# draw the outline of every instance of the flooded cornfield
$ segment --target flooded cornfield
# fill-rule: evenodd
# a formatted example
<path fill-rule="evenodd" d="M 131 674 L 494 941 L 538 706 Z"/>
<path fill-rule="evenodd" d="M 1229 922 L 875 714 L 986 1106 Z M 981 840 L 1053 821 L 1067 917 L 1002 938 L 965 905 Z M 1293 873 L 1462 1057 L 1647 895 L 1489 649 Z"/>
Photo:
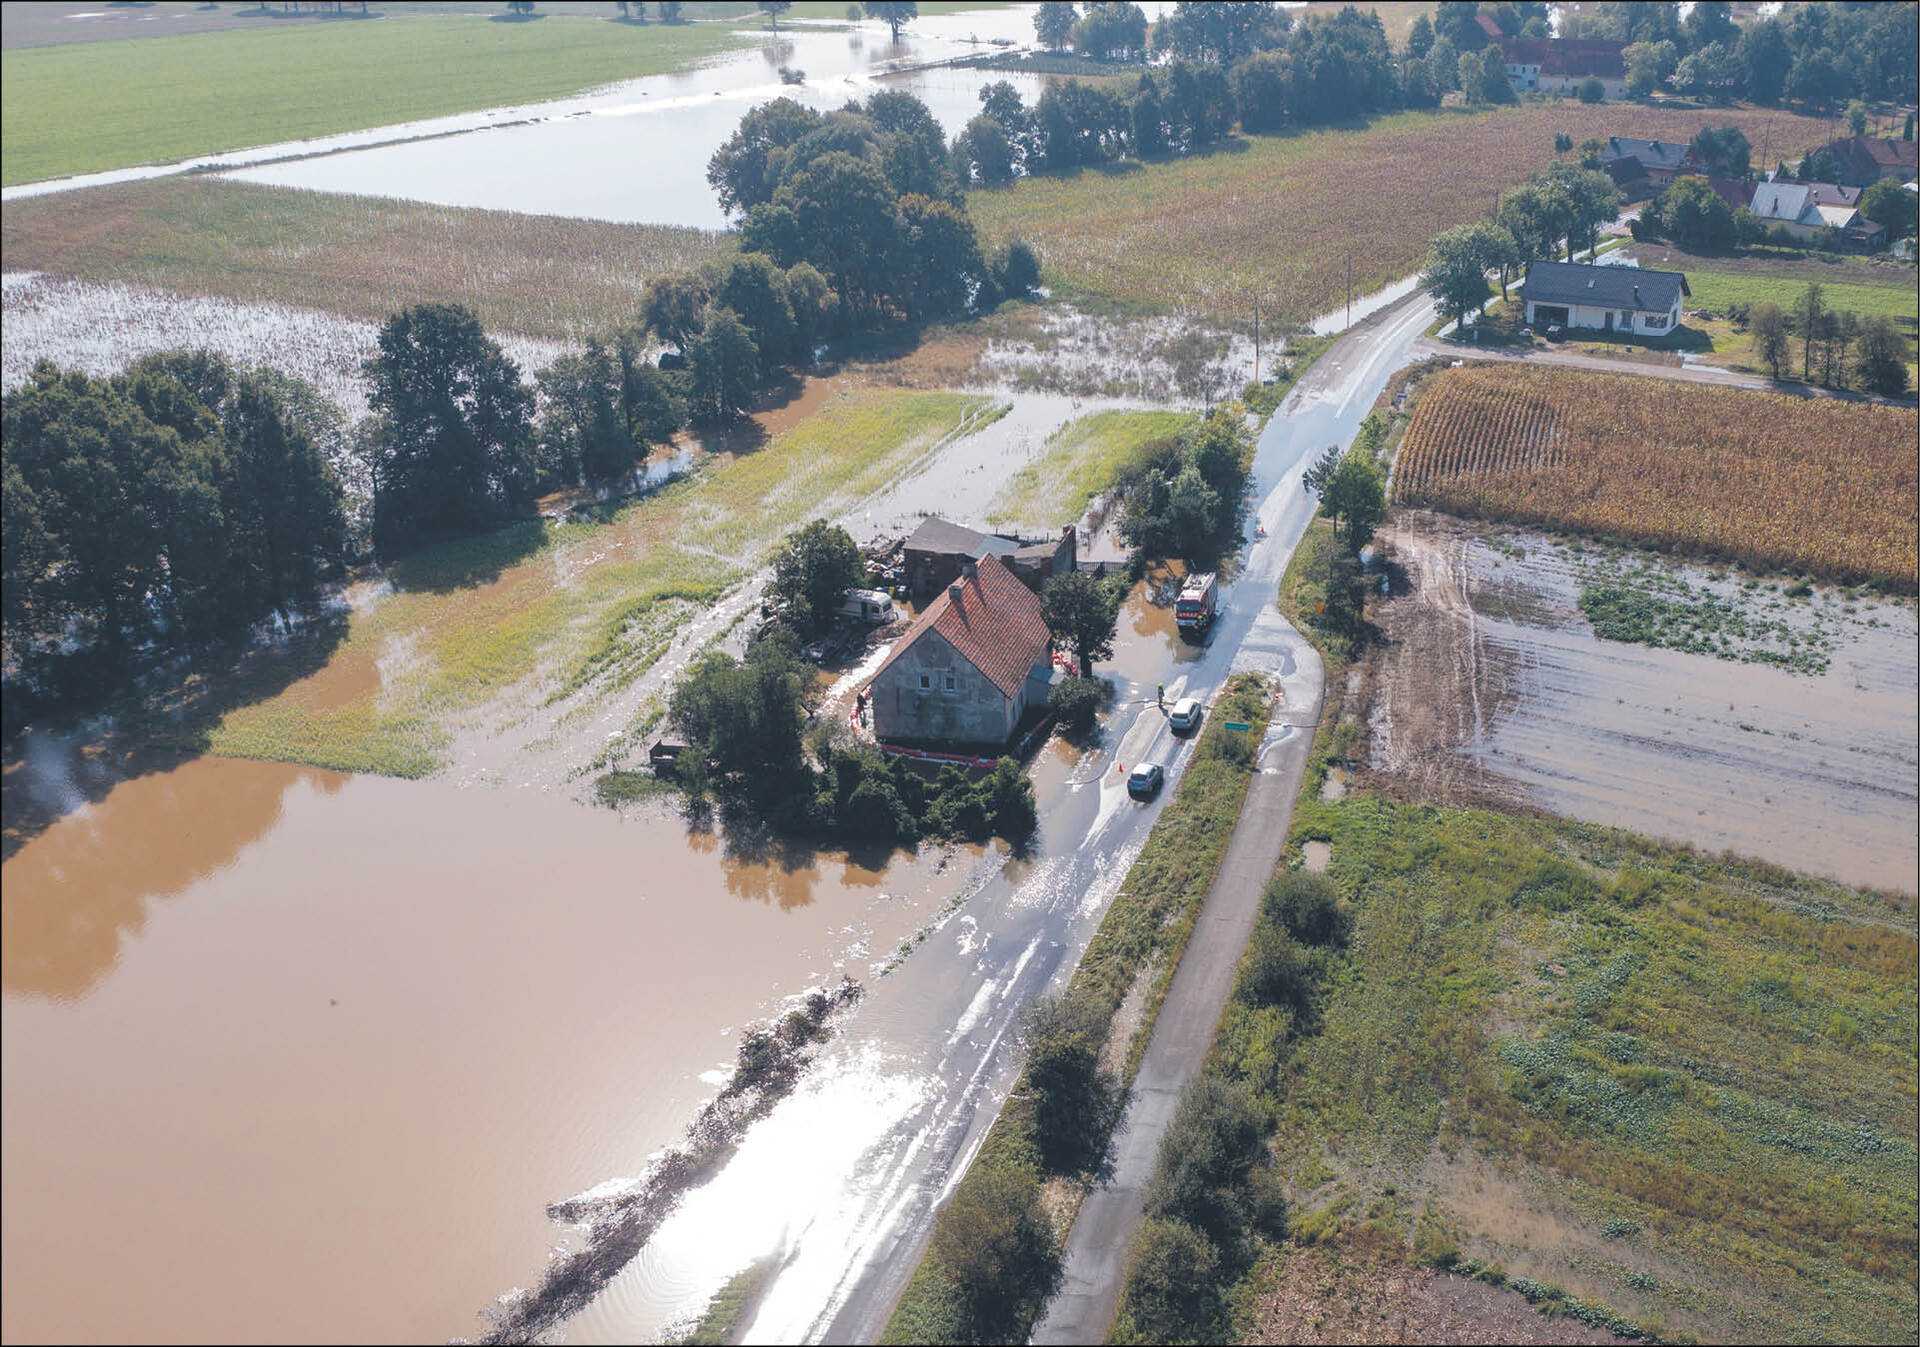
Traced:
<path fill-rule="evenodd" d="M 112 785 L 73 744 L 33 740 L 5 774 L 8 856 L 4 863 L 4 1329 L 7 1340 L 439 1340 L 487 1331 L 481 1314 L 508 1287 L 531 1284 L 560 1238 L 547 1204 L 642 1172 L 729 1076 L 740 1032 L 846 974 L 865 982 L 950 899 L 978 862 L 972 849 L 861 857 L 796 849 L 746 857 L 664 809 L 626 817 L 535 791 L 465 789 L 207 757 Z"/>
<path fill-rule="evenodd" d="M 1399 584 L 1378 619 L 1387 636 L 1374 681 L 1370 768 L 1416 784 L 1424 798 L 1512 802 L 1865 885 L 1913 892 L 1920 888 L 1920 711 L 1914 703 L 1918 645 L 1914 605 L 1901 601 L 1671 564 L 1648 555 L 1579 548 L 1524 531 L 1484 530 L 1439 516 L 1412 514 L 1381 534 Z M 1699 613 L 1698 649 L 1664 648 L 1599 637 L 1579 606 L 1584 586 L 1626 584 L 1655 603 Z"/>

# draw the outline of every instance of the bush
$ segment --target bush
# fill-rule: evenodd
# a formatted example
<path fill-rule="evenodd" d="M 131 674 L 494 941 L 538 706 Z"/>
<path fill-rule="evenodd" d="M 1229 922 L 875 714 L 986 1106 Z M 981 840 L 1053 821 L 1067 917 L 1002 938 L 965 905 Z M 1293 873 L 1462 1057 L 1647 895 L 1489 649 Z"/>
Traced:
<path fill-rule="evenodd" d="M 1124 1311 L 1133 1341 L 1167 1343 L 1208 1339 L 1223 1313 L 1216 1288 L 1219 1254 L 1204 1235 L 1178 1220 L 1149 1220 L 1142 1225 L 1133 1242 Z"/>
<path fill-rule="evenodd" d="M 1339 889 L 1323 874 L 1299 870 L 1284 873 L 1274 879 L 1267 889 L 1263 905 L 1266 916 L 1281 925 L 1297 940 L 1312 946 L 1345 945 L 1348 922 L 1339 907 Z"/>
<path fill-rule="evenodd" d="M 1604 86 L 1599 79 L 1589 77 L 1578 86 L 1578 96 L 1580 101 L 1587 104 L 1597 104 L 1603 102 L 1605 97 L 1605 91 Z"/>
<path fill-rule="evenodd" d="M 1085 732 L 1093 727 L 1108 690 L 1104 679 L 1071 677 L 1054 684 L 1049 693 L 1048 705 L 1062 727 L 1071 732 Z"/>
<path fill-rule="evenodd" d="M 1019 299 L 1028 297 L 1038 286 L 1040 279 L 1040 263 L 1032 248 L 1021 239 L 1016 238 L 1010 241 L 994 268 L 994 278 L 1001 294 L 1005 297 Z"/>
<path fill-rule="evenodd" d="M 1218 1246 L 1235 1248 L 1252 1217 L 1246 1191 L 1248 1175 L 1266 1156 L 1264 1123 L 1251 1091 L 1208 1074 L 1186 1089 L 1161 1144 L 1155 1172 L 1143 1198 L 1148 1216 L 1183 1222 L 1208 1234 Z"/>
<path fill-rule="evenodd" d="M 1102 1180 L 1110 1176 L 1112 1139 L 1125 1105 L 1126 1091 L 1113 1074 L 1099 1067 L 1102 1024 L 1087 1002 L 1064 997 L 1041 997 L 1023 1015 L 1019 1038 L 1027 1056 L 1024 1078 L 1033 1097 L 1034 1138 L 1044 1165 L 1051 1173 Z"/>
<path fill-rule="evenodd" d="M 1039 1203 L 1039 1178 L 1030 1173 L 995 1168 L 970 1174 L 935 1221 L 928 1256 L 949 1273 L 968 1334 L 962 1341 L 1003 1342 L 1021 1334 L 1021 1326 L 1032 1322 L 1060 1279 L 1060 1257 L 1046 1216 Z"/>
<path fill-rule="evenodd" d="M 1236 982 L 1235 995 L 1243 1002 L 1253 1007 L 1274 1006 L 1289 1008 L 1297 1019 L 1310 1007 L 1316 972 L 1308 962 L 1308 950 L 1277 923 L 1264 920 L 1253 932 Z"/>

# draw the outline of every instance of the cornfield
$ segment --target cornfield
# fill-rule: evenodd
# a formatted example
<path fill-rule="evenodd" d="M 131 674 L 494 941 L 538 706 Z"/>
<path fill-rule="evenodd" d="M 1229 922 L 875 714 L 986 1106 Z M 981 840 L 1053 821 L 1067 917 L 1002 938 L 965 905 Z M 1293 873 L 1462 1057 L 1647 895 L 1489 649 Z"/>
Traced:
<path fill-rule="evenodd" d="M 1631 376 L 1509 365 L 1481 365 L 1444 372 L 1422 391 L 1395 470 L 1394 501 L 1465 515 L 1575 530 L 1768 570 L 1796 571 L 1844 582 L 1877 580 L 1911 593 L 1920 577 L 1917 551 L 1916 412 L 1891 406 L 1805 399 Z"/>

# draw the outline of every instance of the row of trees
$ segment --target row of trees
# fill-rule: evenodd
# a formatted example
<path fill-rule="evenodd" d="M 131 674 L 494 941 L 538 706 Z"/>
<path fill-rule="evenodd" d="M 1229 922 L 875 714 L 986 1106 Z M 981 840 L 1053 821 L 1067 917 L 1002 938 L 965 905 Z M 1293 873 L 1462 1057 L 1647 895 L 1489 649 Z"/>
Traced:
<path fill-rule="evenodd" d="M 182 351 L 146 357 L 121 375 L 102 379 L 41 363 L 4 404 L 0 541 L 6 656 L 53 697 L 100 690 L 124 673 L 135 650 L 157 640 L 204 640 L 241 630 L 272 612 L 306 605 L 343 558 L 347 531 L 342 489 L 328 455 L 344 438 L 338 413 L 308 385 L 265 370 L 238 370 L 216 354 Z"/>
<path fill-rule="evenodd" d="M 1800 343 L 1801 378 L 1831 387 L 1854 389 L 1892 397 L 1906 392 L 1908 381 L 1907 362 L 1909 342 L 1889 317 L 1864 316 L 1828 308 L 1821 284 L 1810 283 L 1789 312 L 1770 302 L 1756 304 L 1732 316 L 1748 323 L 1756 356 L 1765 362 L 1775 380 L 1791 374 L 1794 340 Z"/>
<path fill-rule="evenodd" d="M 1421 282 L 1444 316 L 1458 322 L 1482 306 L 1491 293 L 1486 277 L 1496 273 L 1503 298 L 1510 275 L 1535 259 L 1551 260 L 1563 252 L 1568 261 L 1576 252 L 1596 247 L 1600 226 L 1615 218 L 1622 202 L 1619 191 L 1607 174 L 1561 160 L 1501 195 L 1494 220 L 1458 227 L 1440 234 L 1431 243 Z"/>

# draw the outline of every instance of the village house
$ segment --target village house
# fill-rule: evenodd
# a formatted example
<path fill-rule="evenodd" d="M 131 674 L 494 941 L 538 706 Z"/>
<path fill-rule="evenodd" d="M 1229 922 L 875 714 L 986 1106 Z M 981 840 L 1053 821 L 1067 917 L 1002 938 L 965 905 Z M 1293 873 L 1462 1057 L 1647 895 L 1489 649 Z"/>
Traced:
<path fill-rule="evenodd" d="M 1860 189 L 1831 184 L 1776 181 L 1756 185 L 1749 209 L 1762 226 L 1802 240 L 1833 242 L 1861 248 L 1877 247 L 1884 233 L 1883 227 L 1861 215 L 1856 204 Z"/>
<path fill-rule="evenodd" d="M 1544 38 L 1516 38 L 1504 40 L 1499 44 L 1509 82 L 1517 93 L 1533 92 L 1575 94 L 1588 79 L 1598 80 L 1606 100 L 1624 99 L 1627 89 L 1627 74 L 1622 43 L 1600 40 Z"/>
<path fill-rule="evenodd" d="M 1050 577 L 1075 569 L 1076 531 L 1069 525 L 1058 537 L 1035 539 L 979 532 L 937 516 L 927 516 L 903 544 L 904 574 L 910 598 L 919 605 L 960 575 L 967 563 L 977 563 L 989 556 L 996 556 L 1034 591 L 1042 589 Z"/>
<path fill-rule="evenodd" d="M 1599 156 L 1600 167 L 1622 188 L 1641 183 L 1649 194 L 1661 190 L 1679 176 L 1700 171 L 1687 144 L 1609 136 Z"/>
<path fill-rule="evenodd" d="M 991 554 L 977 562 L 967 562 L 961 573 L 923 609 L 866 686 L 874 731 L 879 740 L 1000 747 L 1011 738 L 1029 707 L 1044 704 L 1051 681 L 1050 638 L 1038 596 Z"/>
<path fill-rule="evenodd" d="M 1692 294 L 1683 273 L 1642 268 L 1535 261 L 1530 263 L 1522 289 L 1527 324 L 1538 327 L 1557 325 L 1565 328 L 1630 333 L 1654 338 L 1670 335 L 1679 325 L 1681 296 Z"/>
<path fill-rule="evenodd" d="M 1856 136 L 1831 141 L 1822 149 L 1834 160 L 1837 176 L 1848 185 L 1869 186 L 1885 178 L 1902 182 L 1913 179 L 1920 166 L 1920 146 L 1911 140 Z"/>

